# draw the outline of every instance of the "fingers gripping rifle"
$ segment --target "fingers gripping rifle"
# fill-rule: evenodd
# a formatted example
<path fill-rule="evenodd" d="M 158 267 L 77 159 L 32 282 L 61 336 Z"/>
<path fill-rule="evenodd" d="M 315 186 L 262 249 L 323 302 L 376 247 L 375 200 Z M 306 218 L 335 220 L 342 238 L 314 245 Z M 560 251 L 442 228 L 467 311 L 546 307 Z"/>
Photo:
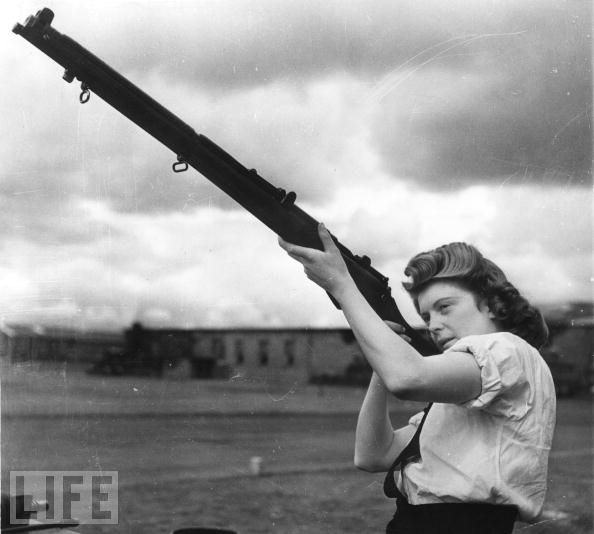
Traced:
<path fill-rule="evenodd" d="M 76 78 L 81 82 L 80 103 L 87 102 L 92 91 L 171 150 L 178 156 L 172 171 L 183 172 L 190 166 L 194 168 L 285 240 L 307 247 L 322 249 L 317 230 L 319 222 L 295 205 L 296 194 L 273 186 L 259 175 L 255 169 L 248 169 L 204 135 L 198 134 L 189 126 L 101 60 L 72 39 L 51 27 L 54 15 L 50 9 L 44 8 L 34 16 L 29 16 L 23 26 L 17 23 L 13 30 L 66 69 L 62 78 L 70 83 Z M 391 294 L 387 278 L 371 266 L 370 258 L 356 256 L 335 238 L 334 239 L 358 288 L 372 307 L 381 318 L 402 324 L 416 349 L 426 355 L 437 352 L 434 345 L 404 320 Z"/>

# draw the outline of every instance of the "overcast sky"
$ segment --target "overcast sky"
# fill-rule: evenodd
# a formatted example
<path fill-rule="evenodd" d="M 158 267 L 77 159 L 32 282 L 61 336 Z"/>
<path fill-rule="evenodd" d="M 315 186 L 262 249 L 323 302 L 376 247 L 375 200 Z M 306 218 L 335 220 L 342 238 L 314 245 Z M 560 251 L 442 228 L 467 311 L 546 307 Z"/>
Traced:
<path fill-rule="evenodd" d="M 329 227 L 353 252 L 370 255 L 374 266 L 388 277 L 407 315 L 411 308 L 399 287 L 405 263 L 414 253 L 453 241 L 470 241 L 502 267 L 519 289 L 538 304 L 592 299 L 591 76 L 591 10 L 589 1 L 520 0 L 308 1 L 274 0 L 11 1 L 0 4 L 0 58 L 4 80 L 0 99 L 2 126 L 0 169 L 0 321 L 116 330 L 137 319 L 150 326 L 334 326 L 346 324 L 328 299 L 279 248 L 273 234 L 194 171 L 172 174 L 173 154 L 94 95 L 84 107 L 78 103 L 79 87 L 61 80 L 62 68 L 10 30 L 44 5 L 55 11 L 54 27 L 85 46 L 192 126 L 276 185 L 296 191 L 299 205 Z"/>

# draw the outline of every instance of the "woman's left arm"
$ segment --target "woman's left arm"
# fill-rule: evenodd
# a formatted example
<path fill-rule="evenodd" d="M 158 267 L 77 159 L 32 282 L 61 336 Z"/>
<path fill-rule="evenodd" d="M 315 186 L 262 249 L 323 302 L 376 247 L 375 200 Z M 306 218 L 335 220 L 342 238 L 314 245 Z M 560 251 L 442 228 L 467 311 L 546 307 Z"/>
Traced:
<path fill-rule="evenodd" d="M 306 276 L 332 295 L 338 302 L 368 362 L 391 392 L 400 399 L 439 402 L 463 402 L 480 395 L 480 369 L 471 354 L 450 352 L 445 356 L 441 355 L 425 358 L 399 336 L 379 317 L 360 292 L 349 273 L 344 261 L 329 232 L 320 224 L 319 235 L 324 247 L 323 251 L 291 244 L 279 238 L 279 244 L 292 258 L 303 264 Z"/>

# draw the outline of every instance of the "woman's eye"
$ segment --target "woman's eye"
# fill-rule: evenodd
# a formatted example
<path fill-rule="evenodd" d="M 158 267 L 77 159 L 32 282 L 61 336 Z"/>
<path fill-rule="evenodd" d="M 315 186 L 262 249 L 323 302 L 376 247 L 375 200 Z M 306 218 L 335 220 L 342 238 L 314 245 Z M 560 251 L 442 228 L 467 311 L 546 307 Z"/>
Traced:
<path fill-rule="evenodd" d="M 448 311 L 451 306 L 450 304 L 443 304 L 441 305 L 440 305 L 439 309 L 441 312 Z"/>

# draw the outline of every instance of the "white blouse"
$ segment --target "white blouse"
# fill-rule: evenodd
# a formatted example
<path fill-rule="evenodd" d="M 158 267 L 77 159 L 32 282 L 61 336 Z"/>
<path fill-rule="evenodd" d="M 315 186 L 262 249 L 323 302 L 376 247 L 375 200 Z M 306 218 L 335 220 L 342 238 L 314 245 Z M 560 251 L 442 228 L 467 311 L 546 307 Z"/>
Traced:
<path fill-rule="evenodd" d="M 398 486 L 412 504 L 422 504 L 452 502 L 484 502 L 496 504 L 513 504 L 519 507 L 520 520 L 532 521 L 541 513 L 546 493 L 548 459 L 555 423 L 556 401 L 554 384 L 548 367 L 539 352 L 522 339 L 510 333 L 501 333 L 464 337 L 446 351 L 468 352 L 475 357 L 481 372 L 482 392 L 477 398 L 461 404 L 433 403 L 420 435 L 421 462 L 408 464 L 398 478 Z M 411 417 L 410 423 L 418 427 L 423 412 Z"/>

